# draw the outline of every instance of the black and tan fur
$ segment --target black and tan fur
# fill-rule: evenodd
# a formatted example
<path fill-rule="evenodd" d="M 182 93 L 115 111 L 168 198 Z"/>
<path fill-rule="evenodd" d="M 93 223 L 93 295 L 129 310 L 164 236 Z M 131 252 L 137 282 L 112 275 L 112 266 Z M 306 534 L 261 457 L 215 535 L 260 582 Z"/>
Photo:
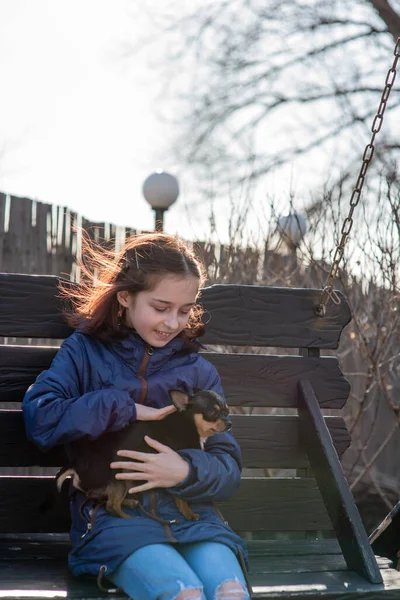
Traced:
<path fill-rule="evenodd" d="M 63 468 L 57 476 L 57 485 L 59 490 L 67 477 L 73 476 L 73 486 L 84 492 L 86 496 L 105 504 L 108 512 L 112 515 L 127 518 L 128 516 L 122 509 L 122 505 L 133 508 L 138 506 L 138 497 L 127 492 L 133 485 L 137 486 L 144 482 L 136 481 L 116 480 L 115 475 L 118 471 L 109 467 L 111 462 L 127 460 L 117 455 L 118 450 L 133 450 L 141 452 L 156 452 L 143 441 L 146 435 L 175 450 L 192 449 L 200 449 L 204 440 L 214 434 L 225 432 L 231 428 L 228 408 L 224 399 L 214 391 L 206 390 L 198 391 L 192 395 L 188 395 L 173 389 L 169 394 L 178 411 L 159 421 L 137 421 L 119 431 L 106 433 L 96 440 L 83 439 L 73 443 L 71 447 L 74 457 L 69 465 Z M 188 520 L 196 520 L 200 517 L 190 509 L 186 501 L 173 497 L 179 510 Z"/>

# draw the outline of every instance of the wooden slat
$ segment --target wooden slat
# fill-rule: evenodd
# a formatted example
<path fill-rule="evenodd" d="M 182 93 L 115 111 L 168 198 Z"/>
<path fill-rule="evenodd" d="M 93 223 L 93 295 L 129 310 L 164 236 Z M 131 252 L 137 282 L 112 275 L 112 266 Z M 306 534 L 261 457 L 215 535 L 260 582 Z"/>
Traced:
<path fill-rule="evenodd" d="M 74 577 L 69 570 L 67 560 L 64 558 L 52 560 L 41 560 L 30 559 L 19 561 L 5 562 L 0 559 L 0 597 L 5 600 L 28 599 L 36 598 L 42 600 L 48 598 L 74 600 L 88 599 L 93 600 L 105 600 L 107 594 L 99 590 L 95 577 Z M 120 591 L 111 597 L 116 600 L 127 600 L 127 595 Z"/>
<path fill-rule="evenodd" d="M 313 556 L 311 560 L 309 556 L 298 556 L 294 555 L 280 556 L 271 556 L 266 560 L 264 556 L 251 557 L 251 572 L 254 574 L 264 574 L 283 573 L 281 574 L 316 572 L 327 571 L 325 572 L 346 571 L 347 567 L 342 554 L 336 555 L 328 555 L 320 554 Z"/>
<path fill-rule="evenodd" d="M 28 198 L 12 196 L 10 199 L 10 215 L 9 230 L 7 234 L 8 240 L 12 250 L 10 257 L 11 259 L 7 266 L 7 270 L 11 272 L 15 271 L 15 269 L 19 269 L 23 272 L 34 273 L 38 273 L 38 265 L 35 260 L 35 252 L 37 247 L 41 244 L 38 242 L 36 229 L 31 227 L 32 219 L 32 201 Z"/>
<path fill-rule="evenodd" d="M 287 574 L 301 573 L 332 572 L 349 572 L 342 554 L 336 555 L 322 554 L 322 548 L 319 554 L 310 557 L 310 555 L 304 556 L 295 555 L 294 553 L 280 556 L 270 556 L 267 558 L 261 555 L 250 558 L 251 564 L 251 572 L 254 574 L 272 574 L 276 573 Z M 378 563 L 380 568 L 388 569 L 392 566 L 392 562 L 387 559 L 379 558 Z M 286 542 L 288 547 L 292 542 Z"/>
<path fill-rule="evenodd" d="M 285 574 L 279 573 L 253 574 L 250 570 L 250 580 L 253 586 L 254 596 L 257 600 L 398 600 L 400 592 L 400 574 L 392 569 L 383 569 L 384 584 L 378 585 L 370 584 L 354 573 L 349 571 L 299 573 L 295 572 Z M 69 600 L 103 600 L 107 597 L 105 593 L 99 591 L 94 577 L 73 577 L 68 569 L 67 561 L 63 559 L 44 561 L 29 559 L 23 561 L 4 562 L 0 560 L 0 585 L 1 597 L 7 600 L 15 600 L 15 598 L 32 598 L 34 592 L 35 597 L 45 598 L 61 596 Z M 127 596 L 119 591 L 111 596 L 116 600 L 126 600 Z M 17 590 L 21 590 L 18 595 Z"/>
<path fill-rule="evenodd" d="M 337 348 L 342 329 L 351 319 L 350 311 L 347 301 L 340 292 L 341 304 L 331 307 L 326 317 L 318 318 L 313 311 L 319 302 L 320 294 L 318 290 L 236 285 L 215 285 L 203 290 L 201 301 L 211 316 L 204 339 L 205 343 L 216 344 L 291 347 Z"/>
<path fill-rule="evenodd" d="M 0 345 L 0 402 L 22 402 L 25 393 L 28 388 L 42 371 L 48 368 L 57 352 L 58 347 L 21 346 L 4 345 Z"/>
<path fill-rule="evenodd" d="M 299 479 L 288 480 L 268 479 L 266 480 L 244 480 L 233 501 L 220 506 L 224 515 L 235 529 L 243 531 L 262 530 L 280 531 L 285 530 L 295 531 L 328 529 L 330 525 L 317 488 L 313 480 Z M 0 477 L 0 529 L 4 532 L 28 532 L 67 531 L 69 524 L 68 509 L 68 500 L 65 494 L 53 509 L 47 512 L 42 509 L 52 498 L 54 482 L 53 478 L 34 478 L 30 477 L 20 478 Z"/>
<path fill-rule="evenodd" d="M 374 585 L 367 582 L 352 572 L 342 569 L 341 553 L 335 540 L 323 540 L 316 542 L 309 540 L 301 542 L 291 541 L 276 541 L 248 542 L 250 561 L 250 578 L 258 599 L 301 600 L 333 600 L 397 600 L 400 592 L 400 573 L 388 568 L 387 561 L 378 559 L 384 581 L 383 585 Z M 67 541 L 59 541 L 60 535 L 38 536 L 30 536 L 31 542 L 17 536 L 13 539 L 0 539 L 0 590 L 3 598 L 16 599 L 15 589 L 27 590 L 26 595 L 42 592 L 44 596 L 54 595 L 56 590 L 66 593 L 69 599 L 87 598 L 94 599 L 101 599 L 94 577 L 77 578 L 72 576 L 67 567 L 67 555 L 70 548 Z M 118 593 L 112 596 L 118 600 L 125 600 L 126 596 Z"/>
<path fill-rule="evenodd" d="M 373 583 L 382 583 L 382 578 L 353 497 L 327 430 L 314 391 L 310 382 L 305 380 L 299 382 L 300 400 L 299 410 L 301 426 L 301 431 L 308 457 L 316 477 L 340 545 L 349 569 L 355 571 Z"/>
<path fill-rule="evenodd" d="M 69 569 L 66 558 L 51 560 L 37 560 L 32 558 L 26 560 L 5 562 L 0 559 L 0 597 L 5 600 L 28 599 L 36 598 L 42 600 L 48 598 L 74 600 L 88 599 L 93 600 L 104 600 L 108 596 L 97 587 L 95 577 L 73 577 Z M 111 595 L 114 600 L 127 600 L 127 596 L 122 592 Z"/>
<path fill-rule="evenodd" d="M 309 463 L 304 451 L 301 447 L 299 435 L 299 418 L 295 416 L 250 416 L 232 415 L 234 435 L 241 447 L 243 456 L 243 466 L 249 468 L 307 468 Z M 26 439 L 22 413 L 18 411 L 2 410 L 0 414 L 0 466 L 8 466 L 12 467 L 23 466 L 48 466 L 59 467 L 64 465 L 66 460 L 62 447 L 55 447 L 51 451 L 44 453 Z M 339 417 L 327 417 L 326 421 L 339 457 L 349 447 L 351 439 L 343 419 Z"/>
<path fill-rule="evenodd" d="M 332 526 L 324 505 L 317 485 L 314 479 L 283 479 L 278 478 L 256 479 L 245 479 L 231 501 L 219 504 L 222 513 L 233 529 L 237 531 L 315 531 L 330 530 Z"/>
<path fill-rule="evenodd" d="M 67 461 L 63 446 L 58 446 L 47 452 L 40 451 L 39 448 L 27 440 L 22 412 L 15 410 L 10 411 L 6 410 L 0 410 L 0 466 L 5 467 L 26 467 L 30 466 L 51 467 L 62 467 Z"/>
<path fill-rule="evenodd" d="M 338 543 L 335 539 L 315 540 L 275 540 L 251 541 L 247 542 L 251 572 L 252 574 L 270 573 L 313 572 L 346 570 L 346 565 Z M 68 540 L 59 541 L 63 534 L 39 534 L 35 536 L 28 536 L 32 539 L 21 538 L 17 533 L 14 539 L 8 539 L 0 534 L 0 560 L 4 561 L 51 560 L 66 560 L 70 547 Z M 391 563 L 388 559 L 380 559 L 380 568 L 389 568 Z M 47 535 L 52 537 L 46 540 Z"/>
<path fill-rule="evenodd" d="M 0 336 L 52 338 L 65 338 L 73 332 L 62 319 L 60 300 L 55 297 L 58 293 L 57 286 L 58 278 L 54 276 L 36 275 L 0 274 Z"/>
<path fill-rule="evenodd" d="M 313 531 L 330 530 L 331 524 L 314 479 L 281 479 L 277 478 L 257 479 L 248 479 L 244 478 L 240 488 L 229 502 L 220 503 L 219 507 L 231 526 L 238 531 Z M 48 510 L 44 508 L 50 505 L 55 493 L 54 477 L 21 477 L 0 476 L 0 531 L 7 533 L 66 532 L 69 526 L 68 501 L 66 489 L 54 506 Z"/>
<path fill-rule="evenodd" d="M 327 316 L 319 319 L 315 314 L 314 310 L 319 300 L 319 291 L 306 289 L 277 288 L 257 286 L 215 285 L 203 290 L 202 301 L 211 316 L 204 339 L 205 344 L 225 344 L 259 346 L 337 348 L 342 329 L 350 320 L 350 312 L 346 299 L 340 294 L 342 301 L 339 305 L 331 304 Z M 57 293 L 57 277 L 13 274 L 0 274 L 0 336 L 63 338 L 69 334 L 69 330 L 62 320 L 60 312 L 60 302 L 54 297 Z"/>
<path fill-rule="evenodd" d="M 234 434 L 241 448 L 243 456 L 243 466 L 249 468 L 309 468 L 309 462 L 303 448 L 300 437 L 299 418 L 295 416 L 238 416 L 232 415 L 233 429 Z M 351 439 L 344 421 L 341 417 L 326 417 L 326 423 L 339 456 L 343 454 L 350 445 Z"/>
<path fill-rule="evenodd" d="M 312 564 L 316 556 L 334 557 L 343 556 L 340 547 L 336 539 L 330 538 L 319 540 L 308 539 L 272 540 L 250 540 L 246 542 L 253 572 L 268 572 L 268 559 L 283 559 L 287 557 L 290 561 L 295 557 L 300 557 Z M 29 534 L 6 534 L 0 533 L 0 554 L 1 560 L 25 560 L 34 558 L 38 560 L 66 559 L 70 548 L 69 536 L 65 533 Z M 390 565 L 388 559 L 383 559 L 380 564 L 386 568 Z M 260 559 L 264 563 L 260 565 Z"/>
<path fill-rule="evenodd" d="M 214 364 L 222 379 L 223 388 L 231 406 L 248 406 L 297 408 L 298 402 L 298 380 L 307 378 L 313 382 L 314 388 L 318 390 L 321 408 L 339 409 L 343 407 L 350 392 L 350 384 L 340 371 L 338 360 L 334 357 L 310 358 L 310 357 L 239 354 L 205 353 L 205 357 Z"/>
<path fill-rule="evenodd" d="M 363 600 L 398 600 L 400 593 L 400 577 L 399 572 L 392 569 L 384 569 L 382 572 L 383 584 L 372 584 L 353 571 L 321 572 L 302 573 L 294 572 L 284 574 L 280 573 L 256 574 L 249 576 L 253 588 L 254 596 L 257 600 Z"/>
<path fill-rule="evenodd" d="M 342 374 L 336 357 L 311 358 L 311 357 L 213 353 L 208 352 L 203 355 L 216 367 L 222 379 L 222 384 L 230 406 L 276 407 L 296 408 L 298 404 L 298 380 L 307 378 L 312 382 L 319 396 L 321 408 L 341 409 L 347 400 L 350 389 L 349 381 Z M 31 346 L 0 346 L 0 402 L 21 402 L 26 389 L 33 383 L 41 371 L 48 368 L 58 348 Z"/>
<path fill-rule="evenodd" d="M 250 540 L 246 542 L 247 544 L 250 557 L 254 557 L 261 556 L 265 558 L 269 557 L 300 556 L 306 556 L 311 557 L 322 554 L 327 555 L 342 555 L 340 546 L 335 538 L 326 538 L 324 539 L 299 539 L 284 539 L 262 540 Z M 64 534 L 58 534 L 60 537 Z"/>
<path fill-rule="evenodd" d="M 250 566 L 250 572 L 254 574 L 271 573 L 286 573 L 301 572 L 346 571 L 347 569 L 340 547 L 336 539 L 324 539 L 322 540 L 260 540 L 247 542 Z M 10 535 L 0 535 L 0 561 L 28 561 L 33 559 L 43 561 L 66 560 L 71 547 L 65 534 L 40 534 L 25 536 L 16 533 L 13 539 Z M 384 558 L 379 558 L 378 563 L 381 569 L 387 569 L 391 567 L 391 561 Z"/>

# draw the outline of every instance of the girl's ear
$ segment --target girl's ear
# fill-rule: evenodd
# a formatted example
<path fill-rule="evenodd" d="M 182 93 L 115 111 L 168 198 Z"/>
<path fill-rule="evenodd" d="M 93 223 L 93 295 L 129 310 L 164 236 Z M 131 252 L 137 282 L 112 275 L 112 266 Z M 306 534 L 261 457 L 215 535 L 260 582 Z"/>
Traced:
<path fill-rule="evenodd" d="M 117 293 L 117 297 L 119 304 L 125 308 L 127 308 L 129 305 L 129 299 L 130 295 L 129 291 L 125 290 L 122 291 L 118 291 Z"/>
<path fill-rule="evenodd" d="M 186 410 L 188 406 L 190 400 L 190 396 L 187 394 L 178 390 L 169 390 L 169 394 L 171 398 L 173 403 L 179 412 L 182 412 Z"/>

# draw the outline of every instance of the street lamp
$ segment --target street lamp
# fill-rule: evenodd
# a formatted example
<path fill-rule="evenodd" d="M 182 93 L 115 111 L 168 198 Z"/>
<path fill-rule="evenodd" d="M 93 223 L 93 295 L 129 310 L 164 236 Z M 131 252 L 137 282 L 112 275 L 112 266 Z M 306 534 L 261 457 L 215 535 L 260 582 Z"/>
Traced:
<path fill-rule="evenodd" d="M 144 181 L 142 190 L 146 200 L 151 206 L 155 212 L 155 231 L 163 231 L 163 225 L 164 213 L 176 200 L 179 194 L 179 187 L 178 180 L 172 175 L 161 170 L 158 170 L 153 173 Z"/>
<path fill-rule="evenodd" d="M 295 213 L 285 216 L 281 216 L 278 220 L 278 229 L 282 240 L 287 246 L 291 253 L 295 255 L 297 250 L 307 231 L 307 222 L 305 217 L 299 213 Z"/>

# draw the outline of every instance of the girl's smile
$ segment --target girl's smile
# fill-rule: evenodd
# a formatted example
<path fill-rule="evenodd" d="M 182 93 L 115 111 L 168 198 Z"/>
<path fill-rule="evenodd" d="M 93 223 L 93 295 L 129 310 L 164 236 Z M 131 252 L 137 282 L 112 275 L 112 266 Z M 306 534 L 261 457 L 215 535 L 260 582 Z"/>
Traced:
<path fill-rule="evenodd" d="M 191 308 L 195 305 L 199 287 L 199 280 L 191 275 L 164 275 L 152 290 L 139 292 L 133 295 L 127 291 L 118 292 L 118 300 L 125 309 L 125 322 L 127 326 L 134 328 L 144 341 L 155 347 L 162 347 L 181 332 L 187 325 L 190 315 Z"/>
<path fill-rule="evenodd" d="M 166 340 L 173 334 L 165 332 L 164 332 L 156 330 L 156 333 L 161 339 Z"/>

